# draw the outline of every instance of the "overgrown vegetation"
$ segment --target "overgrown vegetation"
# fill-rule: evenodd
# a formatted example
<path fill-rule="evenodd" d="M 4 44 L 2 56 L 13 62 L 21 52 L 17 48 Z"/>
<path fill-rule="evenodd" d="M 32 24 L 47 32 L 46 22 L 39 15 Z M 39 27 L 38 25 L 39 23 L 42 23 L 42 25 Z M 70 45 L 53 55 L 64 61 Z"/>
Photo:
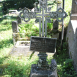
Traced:
<path fill-rule="evenodd" d="M 61 77 L 77 77 L 77 74 L 75 70 L 74 69 L 73 64 L 73 60 L 69 58 L 68 45 L 66 41 L 64 39 L 62 47 L 60 44 L 60 40 L 58 40 L 57 45 L 57 51 L 55 55 L 54 54 L 54 58 L 55 58 L 57 62 L 58 72 L 58 76 Z"/>
<path fill-rule="evenodd" d="M 32 57 L 33 58 L 29 59 L 30 57 L 31 56 L 25 57 L 22 55 L 18 57 L 9 56 L 9 54 L 13 46 L 12 34 L 12 30 L 11 25 L 13 20 L 16 20 L 16 18 L 12 17 L 11 16 L 9 20 L 9 16 L 6 18 L 4 18 L 0 19 L 0 73 L 1 77 L 29 77 L 30 73 L 31 67 L 32 64 L 36 64 L 38 60 L 38 59 L 37 55 Z M 69 59 L 68 50 L 67 46 L 68 48 L 68 46 L 66 41 L 64 39 L 63 44 L 63 49 L 61 49 L 60 40 L 60 38 L 57 42 L 57 51 L 55 55 L 53 57 L 52 54 L 49 56 L 48 55 L 48 59 L 47 59 L 49 63 L 51 63 L 51 59 L 55 58 L 57 62 L 57 65 L 58 77 L 77 77 L 77 73 L 74 70 L 73 63 L 72 65 L 72 61 L 73 60 Z M 22 26 L 20 23 L 19 27 L 20 33 L 25 32 L 23 33 L 28 33 L 27 35 L 29 36 L 34 35 L 34 36 L 36 35 L 37 37 L 38 31 L 39 33 L 38 26 L 35 26 L 33 21 L 30 21 L 30 23 L 25 25 L 26 24 L 22 24 Z M 67 0 L 66 3 L 66 8 L 67 6 L 69 7 L 65 9 L 67 12 L 68 14 L 70 11 L 71 7 L 67 5 L 71 5 L 69 4 L 70 2 L 70 0 Z M 68 16 L 65 20 L 65 25 L 67 25 L 69 21 L 69 17 L 71 16 Z M 52 24 L 50 23 L 48 27 L 50 29 L 47 31 L 51 30 L 52 26 L 51 26 Z M 2 17 L 2 13 L 0 13 L 1 18 Z"/>
<path fill-rule="evenodd" d="M 27 24 L 20 24 L 19 27 L 19 33 L 24 33 L 25 38 L 27 35 L 28 37 L 35 36 L 39 36 L 39 25 L 36 26 L 34 22 L 35 21 L 31 21 Z M 23 36 L 22 34 L 21 37 Z"/>

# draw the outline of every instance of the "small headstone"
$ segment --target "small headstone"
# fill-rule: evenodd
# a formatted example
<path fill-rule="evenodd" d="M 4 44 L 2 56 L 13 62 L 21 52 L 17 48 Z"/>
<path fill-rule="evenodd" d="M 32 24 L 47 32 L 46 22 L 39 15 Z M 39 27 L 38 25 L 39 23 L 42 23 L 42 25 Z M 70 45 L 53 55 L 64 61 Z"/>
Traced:
<path fill-rule="evenodd" d="M 13 33 L 17 33 L 18 31 L 18 25 L 17 21 L 12 21 L 12 27 Z"/>
<path fill-rule="evenodd" d="M 53 30 L 58 30 L 58 21 L 57 20 L 53 20 Z"/>
<path fill-rule="evenodd" d="M 58 24 L 59 24 L 57 20 L 53 20 L 53 30 L 58 30 Z M 57 9 L 61 8 L 62 6 L 62 0 L 57 0 Z"/>
<path fill-rule="evenodd" d="M 17 40 L 18 36 L 16 33 L 18 33 L 18 25 L 17 21 L 12 21 L 12 25 L 13 35 L 13 39 L 14 45 Z"/>
<path fill-rule="evenodd" d="M 17 20 L 18 24 L 22 23 L 21 22 L 21 19 L 18 15 Z"/>

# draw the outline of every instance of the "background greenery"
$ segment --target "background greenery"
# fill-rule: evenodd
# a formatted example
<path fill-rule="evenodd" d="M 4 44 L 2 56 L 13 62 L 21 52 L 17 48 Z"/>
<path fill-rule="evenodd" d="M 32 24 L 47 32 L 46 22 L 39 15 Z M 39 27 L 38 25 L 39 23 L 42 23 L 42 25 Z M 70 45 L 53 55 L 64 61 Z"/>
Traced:
<path fill-rule="evenodd" d="M 2 3 L 3 7 L 2 5 L 2 9 L 4 14 L 8 12 L 8 9 L 15 9 L 19 10 L 19 8 L 23 8 L 26 7 L 30 9 L 32 9 L 34 6 L 35 1 L 38 1 L 36 0 L 3 0 Z"/>

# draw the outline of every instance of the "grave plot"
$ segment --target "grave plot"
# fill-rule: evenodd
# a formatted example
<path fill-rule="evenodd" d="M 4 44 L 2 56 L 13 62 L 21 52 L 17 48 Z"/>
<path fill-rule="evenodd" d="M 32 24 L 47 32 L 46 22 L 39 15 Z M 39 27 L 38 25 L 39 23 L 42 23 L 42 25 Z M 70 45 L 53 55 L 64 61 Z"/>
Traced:
<path fill-rule="evenodd" d="M 38 4 L 37 1 L 35 4 L 34 12 L 29 10 L 29 9 L 25 7 L 22 11 L 21 13 L 20 11 L 19 17 L 25 21 L 26 22 L 31 21 L 29 20 L 35 18 L 37 23 L 38 21 L 39 23 L 39 37 L 33 36 L 31 37 L 30 44 L 30 50 L 32 50 L 36 52 L 37 50 L 39 53 L 38 55 L 39 59 L 37 64 L 33 64 L 31 68 L 31 70 L 30 77 L 57 77 L 57 65 L 55 60 L 51 60 L 51 64 L 49 65 L 47 61 L 47 56 L 46 52 L 50 52 L 50 53 L 54 52 L 56 47 L 55 48 L 56 42 L 57 39 L 53 38 L 52 39 L 48 38 L 47 37 L 47 23 L 51 23 L 51 19 L 50 21 L 51 18 L 55 19 L 59 22 L 62 22 L 63 24 L 63 20 L 67 15 L 66 13 L 63 9 L 65 8 L 58 8 L 56 12 L 51 12 L 51 8 L 49 7 L 47 7 L 47 0 L 38 0 L 39 3 Z M 63 38 L 63 32 L 62 34 L 62 40 Z M 39 4 L 39 7 L 38 9 L 38 5 Z M 42 23 L 41 21 L 42 19 Z M 54 28 L 55 30 L 55 27 Z"/>
<path fill-rule="evenodd" d="M 21 24 L 18 24 L 18 22 L 17 21 L 14 21 L 12 22 L 12 31 L 13 31 L 13 34 L 12 35 L 13 35 L 13 42 L 14 42 L 14 46 L 10 54 L 11 56 L 20 56 L 20 55 L 27 56 L 27 55 L 30 56 L 32 54 L 32 52 L 30 52 L 30 47 L 29 46 L 30 46 L 30 39 L 31 37 L 30 37 L 32 34 L 33 36 L 39 36 L 39 30 L 38 30 L 38 27 L 39 25 L 38 24 L 35 24 L 34 26 L 33 25 L 31 25 L 31 23 L 27 24 L 27 25 L 25 25 L 22 23 L 24 26 L 21 26 Z M 32 32 L 30 30 L 28 30 L 28 28 L 25 28 L 25 26 L 28 27 L 30 24 L 33 28 L 32 28 Z M 19 30 L 20 28 L 19 28 L 19 25 L 20 27 L 23 27 L 22 30 Z M 51 54 L 50 53 L 47 53 L 47 54 L 53 55 L 54 53 L 51 53 Z M 38 52 L 35 52 L 35 54 L 34 55 L 37 55 L 38 54 Z M 27 31 L 25 34 L 24 29 Z M 28 43 L 28 47 L 26 43 Z M 28 30 L 28 31 L 27 30 Z M 28 36 L 29 35 L 29 36 Z"/>
<path fill-rule="evenodd" d="M 55 59 L 51 60 L 51 64 L 49 65 L 47 61 L 47 56 L 46 52 L 53 53 L 55 52 L 56 47 L 56 43 L 57 39 L 55 38 L 47 38 L 47 23 L 51 23 L 51 18 L 54 19 L 56 19 L 56 22 L 55 20 L 53 27 L 54 25 L 53 29 L 55 30 L 58 29 L 58 22 L 62 22 L 63 24 L 63 19 L 66 18 L 67 15 L 65 11 L 64 12 L 64 8 L 58 7 L 57 6 L 57 10 L 55 12 L 51 12 L 51 7 L 48 7 L 47 0 L 38 0 L 38 4 L 37 1 L 35 4 L 34 11 L 32 11 L 25 7 L 23 10 L 22 9 L 19 15 L 19 17 L 25 21 L 25 22 L 29 22 L 31 18 L 32 19 L 34 18 L 36 19 L 35 22 L 39 22 L 39 36 L 36 37 L 35 35 L 33 36 L 32 34 L 31 37 L 30 41 L 19 41 L 20 37 L 20 34 L 18 34 L 19 32 L 18 28 L 18 24 L 19 23 L 15 22 L 12 23 L 13 35 L 14 38 L 13 39 L 15 45 L 14 48 L 13 48 L 11 53 L 13 53 L 15 55 L 14 53 L 17 52 L 18 55 L 21 51 L 23 53 L 21 54 L 26 54 L 27 56 L 27 52 L 29 53 L 30 51 L 28 50 L 30 46 L 30 50 L 34 52 L 33 53 L 37 51 L 40 53 L 38 55 L 39 59 L 37 64 L 33 64 L 31 68 L 31 70 L 30 77 L 44 77 L 42 76 L 46 77 L 50 76 L 51 77 L 57 77 L 57 64 L 55 60 L 53 60 Z M 62 41 L 63 39 L 63 32 L 62 34 Z M 39 3 L 39 7 L 38 9 L 38 5 Z M 30 28 L 28 26 L 28 29 L 26 31 Z M 57 25 L 54 24 L 57 23 Z"/>
<path fill-rule="evenodd" d="M 32 23 L 26 23 L 28 24 L 20 23 L 19 25 L 17 21 L 13 21 L 12 23 L 12 27 L 13 35 L 12 33 L 13 38 L 14 46 L 10 54 L 10 55 L 15 56 L 20 56 L 21 55 L 26 56 L 31 54 L 30 50 L 29 52 L 30 48 L 29 50 L 30 46 L 29 48 L 30 44 L 30 39 L 31 37 L 29 36 L 34 35 L 39 36 L 39 31 L 38 33 L 39 29 L 38 31 L 38 25 L 36 24 L 35 26 L 34 23 L 30 22 Z M 28 46 L 27 44 L 28 42 Z M 23 26 L 22 27 L 22 25 L 23 25 Z M 29 54 L 28 55 L 28 53 L 29 53 Z"/>

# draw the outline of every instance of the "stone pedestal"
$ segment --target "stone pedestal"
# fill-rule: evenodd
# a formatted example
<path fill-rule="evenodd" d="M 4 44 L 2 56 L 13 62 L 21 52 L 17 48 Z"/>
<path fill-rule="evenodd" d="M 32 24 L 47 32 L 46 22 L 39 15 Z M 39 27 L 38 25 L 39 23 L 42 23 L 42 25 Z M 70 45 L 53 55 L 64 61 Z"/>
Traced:
<path fill-rule="evenodd" d="M 31 68 L 31 70 L 30 77 L 57 77 L 57 70 L 53 71 L 50 69 L 39 69 L 37 66 L 37 64 L 33 64 Z"/>

